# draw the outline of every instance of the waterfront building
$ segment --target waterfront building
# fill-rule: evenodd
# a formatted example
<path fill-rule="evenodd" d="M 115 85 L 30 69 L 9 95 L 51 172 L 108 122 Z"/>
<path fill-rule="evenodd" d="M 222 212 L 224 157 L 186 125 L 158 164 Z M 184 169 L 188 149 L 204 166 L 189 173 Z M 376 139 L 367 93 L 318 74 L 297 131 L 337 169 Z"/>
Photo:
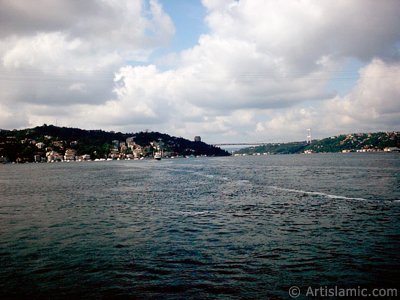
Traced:
<path fill-rule="evenodd" d="M 54 151 L 50 151 L 46 153 L 47 160 L 48 162 L 61 161 L 63 160 L 63 156 L 58 153 L 59 152 Z"/>
<path fill-rule="evenodd" d="M 89 154 L 85 154 L 81 156 L 80 156 L 79 160 L 84 161 L 90 161 L 91 159 L 90 155 Z"/>
<path fill-rule="evenodd" d="M 70 160 L 75 160 L 76 154 L 76 150 L 72 149 L 67 149 L 64 156 L 64 159 L 67 160 L 72 161 Z"/>
<path fill-rule="evenodd" d="M 349 149 L 345 149 L 341 151 L 343 152 L 341 153 L 346 153 L 355 152 L 353 150 Z"/>
<path fill-rule="evenodd" d="M 400 148 L 396 147 L 387 147 L 383 149 L 385 150 L 383 151 L 388 152 L 400 152 Z"/>

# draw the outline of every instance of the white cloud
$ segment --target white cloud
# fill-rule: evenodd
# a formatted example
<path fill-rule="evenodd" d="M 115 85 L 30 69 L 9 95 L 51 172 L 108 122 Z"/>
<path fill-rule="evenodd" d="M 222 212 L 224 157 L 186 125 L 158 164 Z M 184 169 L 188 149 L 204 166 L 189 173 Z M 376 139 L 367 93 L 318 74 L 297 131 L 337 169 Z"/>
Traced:
<path fill-rule="evenodd" d="M 257 125 L 257 131 L 261 134 L 267 132 L 271 132 L 276 139 L 281 132 L 287 132 L 287 136 L 294 138 L 297 136 L 305 135 L 305 128 L 313 128 L 314 135 L 319 138 L 341 133 L 388 130 L 400 129 L 400 63 L 392 64 L 386 63 L 379 59 L 375 59 L 369 64 L 359 71 L 360 77 L 356 85 L 349 94 L 343 97 L 336 96 L 323 102 L 317 107 L 310 106 L 306 108 L 298 107 L 276 114 L 269 120 L 265 122 L 259 122 Z"/>
<path fill-rule="evenodd" d="M 322 131 L 327 134 L 334 133 L 339 127 L 351 129 L 348 121 L 358 112 L 343 112 L 331 107 L 336 100 L 327 100 L 333 97 L 326 87 L 331 78 L 337 75 L 346 59 L 353 57 L 368 61 L 379 55 L 389 60 L 397 57 L 396 49 L 400 35 L 395 25 L 400 25 L 398 17 L 400 9 L 395 1 L 389 1 L 382 5 L 372 1 L 339 1 L 334 3 L 315 1 L 209 1 L 202 1 L 209 11 L 206 20 L 211 32 L 200 37 L 197 45 L 181 53 L 173 70 L 161 71 L 154 67 L 132 67 L 122 78 L 123 88 L 117 87 L 118 96 L 111 105 L 131 106 L 150 117 L 146 120 L 151 123 L 158 117 L 167 128 L 175 131 L 178 123 L 186 131 L 188 136 L 193 135 L 195 130 L 210 135 L 225 135 L 234 139 L 255 139 L 285 136 L 289 139 L 303 136 L 306 128 L 319 126 L 321 120 L 324 125 Z M 370 105 L 358 108 L 366 113 Z M 244 125 L 240 116 L 248 115 Z M 332 122 L 330 116 L 342 115 Z M 358 105 L 356 100 L 352 100 L 354 107 Z M 391 94 L 390 101 L 396 101 Z"/>
<path fill-rule="evenodd" d="M 60 121 L 66 125 L 132 131 L 148 128 L 184 136 L 206 135 L 210 141 L 293 140 L 305 138 L 307 128 L 313 128 L 321 137 L 343 131 L 375 129 L 399 129 L 399 92 L 398 71 L 400 31 L 400 7 L 397 0 L 387 0 L 383 3 L 372 0 L 337 1 L 219 0 L 202 0 L 208 12 L 205 21 L 209 27 L 209 32 L 199 37 L 198 44 L 177 54 L 169 54 L 155 61 L 169 62 L 169 69 L 146 62 L 152 49 L 166 44 L 174 33 L 174 26 L 157 1 L 114 1 L 110 0 L 77 2 L 65 1 L 49 4 L 44 0 L 40 0 L 39 5 L 53 5 L 54 13 L 35 14 L 35 7 L 17 0 L 12 4 L 8 3 L 0 14 L 0 27 L 5 22 L 11 30 L 0 29 L 0 54 L 2 61 L 0 73 L 37 79 L 20 82 L 11 79 L 7 84 L 0 80 L 2 103 L 9 107 L 16 101 L 25 103 L 26 113 L 31 123 L 41 122 L 58 114 L 49 107 L 70 106 Z M 327 88 L 332 78 L 341 77 L 342 66 L 350 59 L 357 59 L 368 65 L 360 73 L 360 78 L 349 94 L 342 97 L 333 95 Z M 35 26 L 23 25 L 10 16 L 18 15 L 27 17 Z M 142 60 L 145 64 L 138 66 L 127 65 L 127 60 Z M 77 11 L 81 4 L 85 6 L 88 17 Z M 25 13 L 32 8 L 33 14 Z"/>
<path fill-rule="evenodd" d="M 22 0 L 0 0 L 0 36 L 4 37 L 13 36 L 33 36 L 38 33 L 63 32 L 73 37 L 78 37 L 86 41 L 91 45 L 104 50 L 114 49 L 128 55 L 139 49 L 152 48 L 168 41 L 175 29 L 171 20 L 163 11 L 159 3 L 155 0 L 146 1 L 142 0 L 123 0 L 119 1 L 109 0 L 91 0 L 81 1 L 59 0 L 55 1 L 39 0 L 33 2 Z"/>
<path fill-rule="evenodd" d="M 0 44 L 0 91 L 1 102 L 10 105 L 14 103 L 27 103 L 46 104 L 51 106 L 104 103 L 112 97 L 114 72 L 122 65 L 131 60 L 146 60 L 153 49 L 165 44 L 174 33 L 174 26 L 157 1 L 143 1 L 139 0 L 131 1 L 69 1 L 65 0 L 55 1 L 40 0 L 34 3 L 17 0 L 15 1 L 1 1 L 0 23 L 2 25 Z M 19 16 L 17 22 L 13 17 Z"/>
<path fill-rule="evenodd" d="M 362 127 L 369 127 L 377 129 L 382 128 L 386 129 L 392 126 L 398 128 L 400 125 L 400 63 L 386 63 L 379 59 L 375 59 L 368 65 L 360 70 L 360 78 L 351 93 L 344 97 L 338 97 L 328 102 L 326 106 L 328 110 L 348 120 L 349 125 L 353 126 L 362 125 Z"/>

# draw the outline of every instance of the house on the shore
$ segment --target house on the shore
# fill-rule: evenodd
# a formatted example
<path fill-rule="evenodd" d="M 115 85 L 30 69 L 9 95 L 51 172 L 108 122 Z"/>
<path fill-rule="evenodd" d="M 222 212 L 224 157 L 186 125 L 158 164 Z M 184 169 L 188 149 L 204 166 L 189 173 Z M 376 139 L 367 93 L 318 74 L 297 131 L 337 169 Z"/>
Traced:
<path fill-rule="evenodd" d="M 63 156 L 62 155 L 55 151 L 50 151 L 46 153 L 47 161 L 50 162 L 61 161 L 63 160 Z"/>
<path fill-rule="evenodd" d="M 400 148 L 396 147 L 386 147 L 385 149 L 384 147 L 384 152 L 400 152 Z"/>
<path fill-rule="evenodd" d="M 64 160 L 69 161 L 74 161 L 76 157 L 76 150 L 72 149 L 68 149 L 65 151 Z"/>

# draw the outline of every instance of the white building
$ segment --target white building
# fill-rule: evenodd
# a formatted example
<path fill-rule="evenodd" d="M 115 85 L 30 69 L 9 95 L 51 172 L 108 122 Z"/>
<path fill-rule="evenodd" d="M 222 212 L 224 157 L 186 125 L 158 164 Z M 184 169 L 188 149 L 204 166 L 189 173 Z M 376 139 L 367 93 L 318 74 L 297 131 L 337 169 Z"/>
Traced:
<path fill-rule="evenodd" d="M 46 153 L 47 160 L 48 162 L 61 161 L 63 160 L 63 156 L 61 155 L 57 152 L 53 151 L 50 151 Z"/>
<path fill-rule="evenodd" d="M 385 150 L 383 151 L 388 152 L 400 152 L 400 148 L 396 147 L 387 147 L 383 149 Z"/>
<path fill-rule="evenodd" d="M 81 156 L 80 155 L 79 160 L 84 161 L 90 161 L 91 159 L 90 155 L 89 154 L 85 154 Z"/>
<path fill-rule="evenodd" d="M 72 161 L 75 160 L 76 156 L 76 150 L 72 149 L 67 149 L 64 156 L 64 159 L 68 161 Z"/>
<path fill-rule="evenodd" d="M 36 147 L 39 149 L 43 149 L 45 146 L 45 144 L 41 142 L 37 143 L 36 142 Z"/>

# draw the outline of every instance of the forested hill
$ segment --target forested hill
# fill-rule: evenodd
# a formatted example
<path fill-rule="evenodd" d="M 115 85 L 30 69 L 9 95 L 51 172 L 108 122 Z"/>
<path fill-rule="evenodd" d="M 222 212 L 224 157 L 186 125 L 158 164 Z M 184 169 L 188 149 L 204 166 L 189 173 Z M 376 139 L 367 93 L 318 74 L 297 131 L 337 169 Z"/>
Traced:
<path fill-rule="evenodd" d="M 173 155 L 180 155 L 184 156 L 189 155 L 228 156 L 229 153 L 217 147 L 201 142 L 196 142 L 185 139 L 181 137 L 176 137 L 157 132 L 143 132 L 133 133 L 109 132 L 101 130 L 87 130 L 75 128 L 58 127 L 51 125 L 44 125 L 38 127 L 20 130 L 0 130 L 0 157 L 7 158 L 8 161 L 33 161 L 35 154 L 45 158 L 47 151 L 56 151 L 63 156 L 66 150 L 72 149 L 77 156 L 86 154 L 90 155 L 91 159 L 109 157 L 110 153 L 131 154 L 133 147 L 128 147 L 128 141 L 141 151 L 141 156 L 151 156 L 155 150 L 162 148 L 164 152 Z"/>
<path fill-rule="evenodd" d="M 281 154 L 303 153 L 306 152 L 312 153 L 333 152 L 351 152 L 356 151 L 367 152 L 384 151 L 385 148 L 400 148 L 400 132 L 379 132 L 375 133 L 357 133 L 335 136 L 319 140 L 313 140 L 311 144 L 307 144 L 305 141 L 301 142 L 281 143 L 275 143 L 267 144 L 255 147 L 248 147 L 235 152 L 237 154 L 253 154 L 258 153 Z"/>

